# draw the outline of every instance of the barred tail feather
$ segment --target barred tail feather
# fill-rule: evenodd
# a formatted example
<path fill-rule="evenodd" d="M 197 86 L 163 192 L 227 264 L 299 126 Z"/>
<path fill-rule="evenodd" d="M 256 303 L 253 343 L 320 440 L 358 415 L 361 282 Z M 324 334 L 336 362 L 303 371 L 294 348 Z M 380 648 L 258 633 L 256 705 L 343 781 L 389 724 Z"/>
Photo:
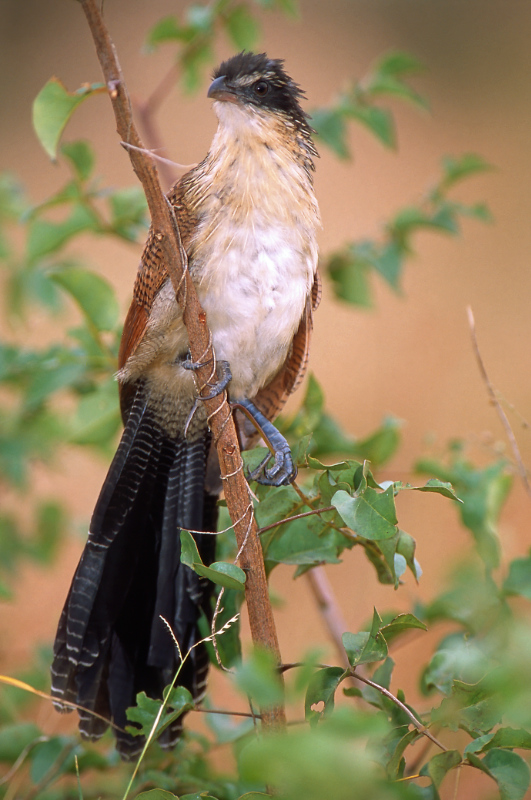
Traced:
<path fill-rule="evenodd" d="M 168 437 L 151 413 L 144 390 L 140 387 L 132 404 L 123 435 L 94 510 L 88 540 L 77 569 L 58 625 L 52 669 L 52 692 L 59 710 L 68 711 L 64 701 L 81 705 L 79 728 L 83 736 L 93 740 L 102 735 L 109 725 L 94 713 L 114 723 L 118 749 L 124 758 L 134 757 L 142 748 L 143 740 L 122 731 L 128 723 L 125 710 L 134 704 L 137 692 L 161 699 L 163 688 L 171 682 L 180 663 L 176 648 L 161 616 L 171 625 L 184 655 L 199 639 L 198 620 L 203 612 L 210 618 L 211 584 L 180 563 L 180 528 L 214 531 L 216 523 L 216 498 L 205 492 L 206 460 L 210 443 L 208 431 L 196 441 Z M 204 693 L 209 658 L 204 644 L 197 646 L 185 662 L 178 679 L 198 702 Z M 196 535 L 201 556 L 206 564 L 214 560 L 215 536 Z M 183 720 L 179 720 L 163 734 L 161 744 L 173 747 L 180 734 Z"/>

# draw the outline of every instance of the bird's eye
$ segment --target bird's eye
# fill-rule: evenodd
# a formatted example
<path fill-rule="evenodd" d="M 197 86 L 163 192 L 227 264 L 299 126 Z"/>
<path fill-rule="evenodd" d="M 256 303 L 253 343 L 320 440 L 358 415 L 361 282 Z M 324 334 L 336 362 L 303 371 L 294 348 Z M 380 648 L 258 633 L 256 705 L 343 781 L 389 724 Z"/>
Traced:
<path fill-rule="evenodd" d="M 259 97 L 264 97 L 268 92 L 270 87 L 268 82 L 264 80 L 259 80 L 254 84 L 253 89 L 255 94 Z"/>

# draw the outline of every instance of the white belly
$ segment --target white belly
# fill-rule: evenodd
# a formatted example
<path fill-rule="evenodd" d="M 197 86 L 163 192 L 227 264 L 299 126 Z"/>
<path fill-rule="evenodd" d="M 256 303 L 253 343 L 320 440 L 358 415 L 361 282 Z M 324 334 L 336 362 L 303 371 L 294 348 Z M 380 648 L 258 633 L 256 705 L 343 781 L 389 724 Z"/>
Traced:
<path fill-rule="evenodd" d="M 248 224 L 231 229 L 224 225 L 223 241 L 215 233 L 210 237 L 208 246 L 195 254 L 192 271 L 198 286 L 199 298 L 207 314 L 207 322 L 211 330 L 217 358 L 229 361 L 233 376 L 230 391 L 232 397 L 252 396 L 274 376 L 285 360 L 293 337 L 299 325 L 312 284 L 316 265 L 316 246 L 303 240 L 297 229 L 268 225 L 266 230 L 251 219 Z"/>

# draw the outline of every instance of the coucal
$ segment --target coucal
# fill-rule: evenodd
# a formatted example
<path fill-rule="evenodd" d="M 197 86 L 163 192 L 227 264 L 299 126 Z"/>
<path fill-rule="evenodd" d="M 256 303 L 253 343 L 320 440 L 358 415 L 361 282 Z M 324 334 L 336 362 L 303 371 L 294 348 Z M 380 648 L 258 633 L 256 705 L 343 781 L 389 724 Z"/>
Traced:
<path fill-rule="evenodd" d="M 140 691 L 159 699 L 180 665 L 179 654 L 160 616 L 169 622 L 184 654 L 201 638 L 197 622 L 203 614 L 211 622 L 213 585 L 180 563 L 180 529 L 215 532 L 220 484 L 218 464 L 204 409 L 197 396 L 186 331 L 159 244 L 151 231 L 144 249 L 121 342 L 118 377 L 124 432 L 95 507 L 86 544 L 58 625 L 52 669 L 52 692 L 59 710 L 71 710 L 60 703 L 67 700 L 81 706 L 79 727 L 84 738 L 97 739 L 109 726 L 101 717 L 122 729 L 128 724 L 126 713 Z M 271 432 L 273 420 L 303 376 L 307 363 L 312 314 L 319 297 L 316 232 L 320 222 L 312 177 L 316 153 L 307 117 L 299 103 L 303 93 L 284 70 L 282 61 L 269 59 L 266 54 L 241 53 L 221 64 L 208 91 L 219 123 L 207 157 L 178 181 L 167 195 L 177 218 L 191 273 L 211 331 L 217 360 L 230 364 L 229 398 L 270 430 L 268 438 L 278 445 L 274 464 L 265 464 L 252 476 L 266 484 L 288 483 L 295 472 L 287 446 Z M 204 645 L 196 646 L 182 668 L 178 683 L 188 688 L 197 703 L 204 696 L 209 657 Z M 142 739 L 115 729 L 118 749 L 124 758 L 133 757 L 143 745 Z M 214 561 L 215 535 L 194 533 L 203 563 Z M 161 736 L 161 745 L 174 746 L 182 727 L 181 718 Z M 250 439 L 243 416 L 238 422 L 244 446 Z"/>

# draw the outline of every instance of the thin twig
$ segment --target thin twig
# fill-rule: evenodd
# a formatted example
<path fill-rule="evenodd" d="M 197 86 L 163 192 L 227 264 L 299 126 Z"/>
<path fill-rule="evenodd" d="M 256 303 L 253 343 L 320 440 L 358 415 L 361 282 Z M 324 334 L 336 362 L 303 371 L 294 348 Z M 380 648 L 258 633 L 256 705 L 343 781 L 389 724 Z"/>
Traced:
<path fill-rule="evenodd" d="M 267 531 L 302 518 L 314 515 L 319 515 L 325 512 L 336 510 L 334 506 L 325 507 L 316 509 L 287 517 L 275 523 L 259 528 L 258 533 L 261 535 Z"/>
<path fill-rule="evenodd" d="M 351 668 L 351 672 L 352 676 L 370 686 L 385 696 L 405 713 L 409 718 L 418 731 L 427 737 L 442 750 L 446 752 L 448 749 L 430 732 L 428 728 L 421 723 L 404 703 L 403 703 L 388 690 L 384 687 L 357 673 L 355 668 Z"/>
<path fill-rule="evenodd" d="M 184 165 L 163 157 L 159 155 L 155 152 L 155 148 L 141 148 L 126 142 L 121 142 L 121 145 L 126 149 L 136 150 L 144 153 L 156 161 L 160 164 L 165 164 L 172 167 L 177 172 L 177 176 L 179 177 L 189 171 L 194 167 L 198 165 L 195 164 Z"/>
<path fill-rule="evenodd" d="M 216 709 L 210 709 L 196 706 L 191 710 L 200 713 L 211 714 L 215 714 L 229 716 L 236 716 L 254 719 L 261 719 L 261 715 L 256 713 L 228 711 Z"/>
<path fill-rule="evenodd" d="M 467 312 L 473 347 L 480 372 L 488 392 L 490 399 L 496 410 L 499 417 L 512 450 L 513 454 L 522 482 L 527 493 L 531 498 L 531 487 L 528 477 L 527 470 L 522 458 L 514 433 L 507 417 L 498 399 L 496 391 L 490 380 L 483 361 L 477 340 L 474 315 L 470 306 L 467 306 Z"/>

